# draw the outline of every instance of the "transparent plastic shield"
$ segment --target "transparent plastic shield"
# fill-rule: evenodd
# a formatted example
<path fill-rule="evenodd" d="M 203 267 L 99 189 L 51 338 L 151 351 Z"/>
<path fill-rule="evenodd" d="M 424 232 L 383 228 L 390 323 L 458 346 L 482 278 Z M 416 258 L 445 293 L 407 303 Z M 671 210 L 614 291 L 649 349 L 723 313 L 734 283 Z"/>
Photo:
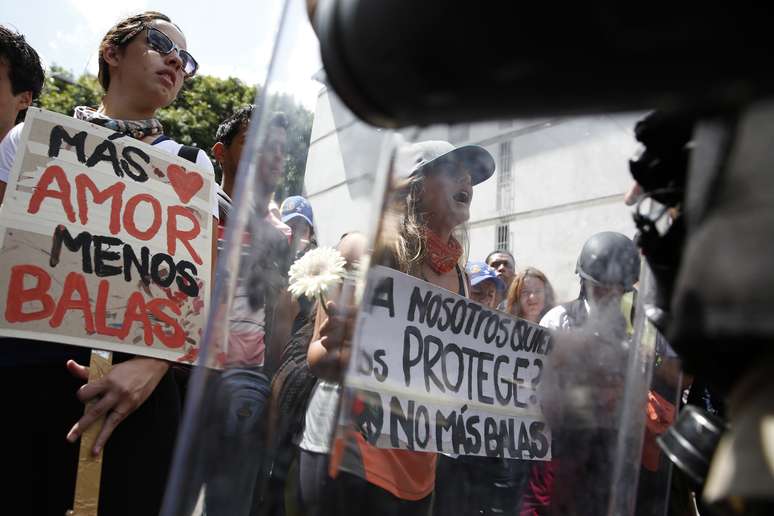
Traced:
<path fill-rule="evenodd" d="M 225 177 L 228 168 L 236 178 L 221 196 L 216 289 L 196 368 L 178 371 L 185 408 L 162 514 L 266 514 L 286 511 L 285 489 L 297 489 L 297 450 L 307 402 L 317 380 L 306 365 L 306 350 L 313 332 L 320 295 L 295 296 L 289 289 L 292 264 L 299 258 L 336 245 L 343 230 L 370 234 L 379 212 L 373 201 L 381 196 L 377 175 L 384 133 L 356 122 L 352 115 L 326 96 L 304 105 L 310 91 L 324 89 L 319 54 L 302 2 L 277 2 L 266 6 L 265 16 L 276 31 L 266 76 L 262 79 L 251 115 L 237 121 L 233 135 L 221 139 L 225 149 L 218 159 Z M 335 285 L 330 285 L 326 300 L 336 302 L 339 295 Z M 298 75 L 299 61 L 309 74 Z"/>
<path fill-rule="evenodd" d="M 283 72 L 294 65 L 299 31 L 308 22 L 299 14 L 301 3 L 291 3 L 276 13 L 278 29 L 271 65 L 249 125 L 218 258 L 215 297 L 199 362 L 187 381 L 185 413 L 162 514 L 664 514 L 670 471 L 659 451 L 645 504 L 636 491 L 648 445 L 646 422 L 654 401 L 677 404 L 677 383 L 652 394 L 651 376 L 659 360 L 655 338 L 644 320 L 647 282 L 643 276 L 638 297 L 631 288 L 638 278 L 626 276 L 619 252 L 607 253 L 604 269 L 582 266 L 578 258 L 591 236 L 613 231 L 626 240 L 634 235 L 630 209 L 622 201 L 630 183 L 627 163 L 637 147 L 631 130 L 642 113 L 555 119 L 501 120 L 465 125 L 412 128 L 396 132 L 374 128 L 359 122 L 326 85 L 323 72 L 307 140 L 298 133 L 299 114 L 285 96 L 299 86 Z M 656 420 L 670 411 L 660 403 Z"/>
<path fill-rule="evenodd" d="M 654 444 L 674 416 L 679 390 L 679 365 L 669 356 L 670 372 L 650 385 L 654 367 L 665 361 L 663 337 L 657 347 L 655 332 L 644 317 L 645 303 L 652 296 L 645 281 L 638 296 L 639 257 L 627 237 L 635 233 L 629 209 L 622 200 L 629 185 L 627 161 L 637 148 L 631 132 L 642 113 L 550 120 L 520 120 L 406 130 L 396 137 L 389 182 L 364 295 L 355 322 L 340 419 L 329 471 L 352 491 L 351 505 L 361 492 L 388 493 L 422 512 L 426 509 L 439 514 L 663 514 L 669 497 L 669 464 Z M 635 274 L 627 280 L 614 278 L 626 267 L 624 254 L 600 248 L 589 258 L 585 245 L 603 232 L 615 232 L 628 246 Z M 442 243 L 457 240 L 462 263 L 467 262 L 464 285 L 457 281 L 457 267 L 443 269 L 442 257 L 455 254 L 454 246 L 438 244 L 438 233 Z M 638 480 L 644 466 L 650 469 L 644 491 L 638 495 Z M 358 510 L 371 511 L 374 505 L 365 498 Z M 503 291 L 497 286 L 500 279 L 510 283 Z M 426 142 L 454 141 L 447 147 Z M 496 271 L 481 263 L 487 258 Z"/>

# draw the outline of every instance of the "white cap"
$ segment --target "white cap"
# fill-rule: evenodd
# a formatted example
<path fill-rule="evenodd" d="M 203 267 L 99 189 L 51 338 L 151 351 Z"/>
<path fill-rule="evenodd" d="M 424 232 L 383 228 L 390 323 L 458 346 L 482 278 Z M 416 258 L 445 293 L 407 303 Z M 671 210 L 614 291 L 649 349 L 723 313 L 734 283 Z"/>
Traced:
<path fill-rule="evenodd" d="M 486 180 L 495 172 L 495 161 L 489 152 L 481 146 L 469 145 L 455 148 L 451 143 L 444 141 L 425 141 L 405 145 L 399 147 L 396 162 L 396 171 L 400 176 L 409 177 L 422 172 L 432 166 L 436 166 L 442 163 L 464 163 L 471 176 L 472 184 L 475 185 Z"/>

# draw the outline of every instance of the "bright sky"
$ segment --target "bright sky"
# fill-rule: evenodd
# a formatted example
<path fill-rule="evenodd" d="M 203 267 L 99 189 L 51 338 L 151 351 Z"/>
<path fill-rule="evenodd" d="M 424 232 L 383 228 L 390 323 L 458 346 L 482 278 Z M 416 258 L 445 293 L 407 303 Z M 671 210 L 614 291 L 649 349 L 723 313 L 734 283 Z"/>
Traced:
<path fill-rule="evenodd" d="M 0 17 L 0 23 L 22 33 L 41 56 L 45 67 L 55 64 L 69 70 L 76 76 L 86 72 L 97 74 L 97 49 L 102 37 L 113 24 L 127 15 L 146 10 L 156 10 L 167 14 L 183 31 L 187 39 L 188 49 L 200 64 L 200 73 L 223 77 L 237 77 L 248 84 L 265 83 L 272 49 L 277 39 L 282 0 L 123 0 L 119 2 L 107 0 L 5 0 Z M 321 85 L 310 77 L 321 68 L 318 41 L 307 19 L 304 0 L 289 0 L 290 6 L 281 41 L 280 57 L 269 88 L 291 93 L 312 111 Z"/>

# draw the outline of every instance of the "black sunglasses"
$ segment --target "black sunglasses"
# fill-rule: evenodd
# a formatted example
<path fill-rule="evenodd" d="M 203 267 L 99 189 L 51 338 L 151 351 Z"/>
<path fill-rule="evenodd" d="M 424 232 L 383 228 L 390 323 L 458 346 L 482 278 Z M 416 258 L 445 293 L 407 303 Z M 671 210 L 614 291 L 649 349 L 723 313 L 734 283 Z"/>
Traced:
<path fill-rule="evenodd" d="M 119 45 L 122 45 L 130 40 L 142 30 L 147 28 L 147 35 L 146 40 L 149 46 L 160 53 L 166 55 L 176 50 L 181 61 L 183 70 L 186 77 L 190 77 L 194 75 L 198 68 L 198 64 L 191 54 L 185 50 L 181 49 L 165 34 L 157 29 L 141 25 L 127 34 L 119 41 Z"/>

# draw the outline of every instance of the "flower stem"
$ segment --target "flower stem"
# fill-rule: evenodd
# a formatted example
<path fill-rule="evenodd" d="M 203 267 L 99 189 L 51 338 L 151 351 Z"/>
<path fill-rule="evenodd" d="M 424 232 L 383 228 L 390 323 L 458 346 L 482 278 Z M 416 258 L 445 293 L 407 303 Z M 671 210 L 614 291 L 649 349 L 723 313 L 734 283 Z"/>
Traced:
<path fill-rule="evenodd" d="M 321 304 L 323 309 L 328 317 L 332 316 L 331 315 L 327 306 L 325 298 L 322 292 L 319 292 L 318 295 L 319 301 Z"/>

